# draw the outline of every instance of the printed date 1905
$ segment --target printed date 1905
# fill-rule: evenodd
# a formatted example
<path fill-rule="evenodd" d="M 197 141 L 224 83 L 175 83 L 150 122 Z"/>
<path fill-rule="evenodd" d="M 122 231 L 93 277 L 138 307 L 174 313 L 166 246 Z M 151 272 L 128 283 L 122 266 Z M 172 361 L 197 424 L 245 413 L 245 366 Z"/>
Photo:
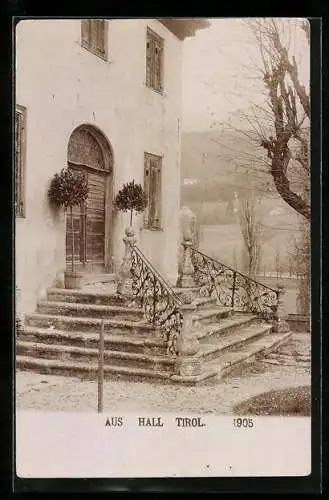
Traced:
<path fill-rule="evenodd" d="M 234 418 L 233 421 L 233 426 L 237 428 L 250 428 L 254 427 L 254 420 L 251 418 L 244 418 L 238 417 L 240 418 Z"/>

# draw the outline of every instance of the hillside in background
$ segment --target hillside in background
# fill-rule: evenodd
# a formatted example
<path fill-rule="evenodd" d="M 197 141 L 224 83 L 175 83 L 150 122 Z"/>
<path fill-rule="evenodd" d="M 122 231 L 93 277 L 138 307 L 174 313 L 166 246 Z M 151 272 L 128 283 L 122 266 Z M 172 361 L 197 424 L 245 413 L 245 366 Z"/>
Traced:
<path fill-rule="evenodd" d="M 279 198 L 270 175 L 266 171 L 264 167 L 264 152 L 261 147 L 257 147 L 250 139 L 241 133 L 230 131 L 222 132 L 218 131 L 196 132 L 182 134 L 182 204 L 209 201 L 227 201 L 232 200 L 235 191 L 240 197 L 254 189 L 263 196 L 273 198 Z M 298 190 L 298 186 L 292 186 Z"/>
<path fill-rule="evenodd" d="M 265 272 L 277 272 L 279 267 L 284 272 L 289 272 L 289 250 L 292 239 L 298 238 L 300 216 L 280 198 L 272 182 L 271 177 L 266 173 L 260 160 L 262 151 L 258 151 L 250 141 L 239 134 L 229 133 L 204 132 L 184 134 L 182 138 L 182 164 L 181 205 L 187 205 L 196 215 L 199 228 L 200 248 L 208 254 L 234 268 L 241 269 L 241 258 L 244 248 L 239 221 L 236 212 L 232 214 L 232 203 L 234 206 L 234 192 L 240 198 L 254 191 L 262 197 L 260 214 L 263 226 L 262 260 L 260 267 Z"/>

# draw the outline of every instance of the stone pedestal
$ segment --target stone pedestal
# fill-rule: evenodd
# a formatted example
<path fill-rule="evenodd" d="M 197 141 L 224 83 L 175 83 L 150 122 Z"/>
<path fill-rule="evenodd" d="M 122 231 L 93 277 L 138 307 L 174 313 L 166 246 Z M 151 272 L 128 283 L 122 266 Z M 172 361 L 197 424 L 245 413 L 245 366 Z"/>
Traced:
<path fill-rule="evenodd" d="M 195 286 L 194 274 L 195 272 L 191 257 L 192 253 L 191 248 L 194 244 L 197 244 L 196 231 L 196 215 L 187 207 L 182 207 L 180 218 L 181 220 L 182 244 L 179 258 L 178 275 L 177 286 L 183 288 L 190 288 Z"/>
<path fill-rule="evenodd" d="M 177 283 L 177 286 L 183 288 L 191 288 L 196 286 L 194 278 L 195 270 L 192 261 L 191 257 L 192 253 L 191 254 L 192 240 L 187 236 L 185 236 L 182 246 L 183 246 L 183 255 L 182 264 L 180 272 Z"/>
<path fill-rule="evenodd" d="M 117 290 L 117 294 L 127 297 L 133 297 L 132 284 L 132 277 L 131 273 L 132 259 L 132 246 L 134 246 L 136 242 L 135 234 L 133 228 L 130 227 L 125 229 L 125 236 L 123 239 L 125 246 L 125 250 L 123 260 L 120 268 L 117 274 L 118 283 Z"/>
<path fill-rule="evenodd" d="M 276 317 L 273 324 L 273 328 L 274 332 L 281 333 L 285 333 L 290 331 L 290 329 L 289 325 L 286 320 L 288 315 L 287 314 L 284 304 L 284 296 L 285 292 L 284 288 L 281 284 L 277 286 L 278 292 L 278 305 L 276 313 Z"/>
<path fill-rule="evenodd" d="M 175 363 L 175 373 L 184 377 L 200 375 L 201 373 L 201 365 L 200 358 L 196 357 L 199 351 L 199 342 L 196 336 L 196 332 L 193 332 L 193 314 L 195 313 L 196 307 L 192 302 L 192 294 L 186 294 L 183 298 L 185 304 L 179 308 L 183 315 L 183 325 L 180 336 L 177 341 L 177 346 L 178 356 Z"/>

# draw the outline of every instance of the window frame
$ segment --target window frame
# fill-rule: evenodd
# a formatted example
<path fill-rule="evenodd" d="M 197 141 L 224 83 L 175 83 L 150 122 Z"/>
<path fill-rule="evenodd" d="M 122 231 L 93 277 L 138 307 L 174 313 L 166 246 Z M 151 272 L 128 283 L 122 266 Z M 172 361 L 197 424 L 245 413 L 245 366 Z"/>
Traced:
<path fill-rule="evenodd" d="M 81 19 L 81 47 L 85 49 L 94 55 L 105 61 L 108 61 L 108 23 L 106 19 Z M 96 48 L 96 38 L 95 34 L 97 34 L 97 30 L 95 30 L 93 35 L 92 24 L 89 24 L 88 29 L 86 27 L 86 23 L 90 23 L 100 21 L 104 23 L 103 42 L 104 50 L 102 51 Z M 88 31 L 88 35 L 86 37 L 86 31 Z"/>
<path fill-rule="evenodd" d="M 15 158 L 14 162 L 15 168 L 14 198 L 15 212 L 15 217 L 22 219 L 26 218 L 26 168 L 26 132 L 27 112 L 26 107 L 16 104 L 15 111 L 15 134 L 14 150 Z M 17 114 L 20 115 L 19 124 L 20 129 L 19 136 L 19 149 L 18 151 L 17 145 L 18 143 L 16 123 L 17 118 Z M 17 160 L 18 152 L 19 150 L 19 190 L 17 180 L 18 175 L 17 171 L 18 167 Z"/>
<path fill-rule="evenodd" d="M 163 159 L 163 155 L 158 155 L 144 151 L 144 190 L 147 196 L 148 204 L 144 213 L 144 229 L 155 231 L 162 231 L 162 179 Z M 157 165 L 158 175 L 154 202 L 155 206 L 155 210 L 158 216 L 158 223 L 155 222 L 155 220 L 151 220 L 150 207 L 152 202 L 151 198 L 152 194 L 150 184 L 151 172 L 152 168 L 151 161 L 156 161 Z M 149 172 L 148 181 L 146 176 L 147 169 Z"/>
<path fill-rule="evenodd" d="M 164 95 L 164 54 L 165 42 L 164 38 L 157 34 L 154 30 L 147 26 L 146 33 L 146 43 L 145 47 L 146 51 L 145 58 L 145 81 L 146 87 L 150 88 L 155 92 L 161 95 Z M 160 86 L 155 86 L 154 82 L 156 73 L 155 64 L 154 60 L 152 60 L 152 55 L 154 59 L 154 54 L 151 54 L 151 67 L 149 71 L 148 52 L 148 47 L 149 39 L 156 42 L 160 47 L 161 54 L 160 57 L 160 76 L 159 74 Z"/>

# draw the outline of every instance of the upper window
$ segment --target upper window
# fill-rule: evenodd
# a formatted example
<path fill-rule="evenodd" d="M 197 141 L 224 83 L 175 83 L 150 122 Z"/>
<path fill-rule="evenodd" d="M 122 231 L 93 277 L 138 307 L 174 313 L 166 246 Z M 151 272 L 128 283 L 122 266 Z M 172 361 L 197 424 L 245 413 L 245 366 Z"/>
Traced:
<path fill-rule="evenodd" d="M 161 229 L 161 181 L 162 157 L 148 153 L 144 153 L 144 189 L 146 193 L 148 201 L 147 207 L 144 213 L 144 226 L 149 229 Z"/>
<path fill-rule="evenodd" d="M 146 53 L 146 85 L 156 91 L 162 93 L 163 89 L 163 64 L 164 44 L 164 40 L 160 36 L 155 33 L 149 28 L 147 28 Z"/>
<path fill-rule="evenodd" d="M 107 60 L 107 24 L 106 20 L 97 20 L 92 19 L 88 20 L 81 20 L 81 45 L 88 50 L 103 59 Z"/>
<path fill-rule="evenodd" d="M 25 151 L 26 145 L 26 109 L 20 105 L 16 106 L 15 119 L 15 211 L 16 217 L 25 217 L 25 160 L 26 155 Z"/>

